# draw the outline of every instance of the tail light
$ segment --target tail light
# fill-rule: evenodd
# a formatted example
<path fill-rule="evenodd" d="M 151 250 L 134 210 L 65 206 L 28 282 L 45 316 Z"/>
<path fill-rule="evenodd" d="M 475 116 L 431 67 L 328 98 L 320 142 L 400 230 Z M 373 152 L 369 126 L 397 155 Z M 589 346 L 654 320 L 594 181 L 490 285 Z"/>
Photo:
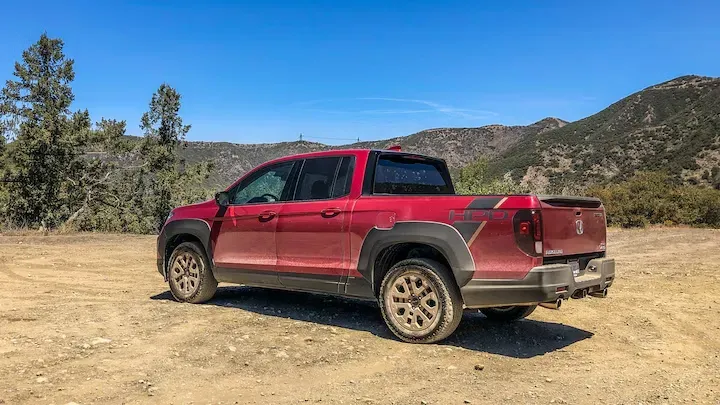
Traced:
<path fill-rule="evenodd" d="M 533 235 L 535 241 L 542 241 L 542 228 L 541 215 L 539 211 L 532 211 Z"/>
<path fill-rule="evenodd" d="M 513 216 L 513 223 L 516 245 L 526 254 L 530 256 L 537 257 L 542 256 L 542 221 L 540 211 L 530 210 L 520 210 Z"/>

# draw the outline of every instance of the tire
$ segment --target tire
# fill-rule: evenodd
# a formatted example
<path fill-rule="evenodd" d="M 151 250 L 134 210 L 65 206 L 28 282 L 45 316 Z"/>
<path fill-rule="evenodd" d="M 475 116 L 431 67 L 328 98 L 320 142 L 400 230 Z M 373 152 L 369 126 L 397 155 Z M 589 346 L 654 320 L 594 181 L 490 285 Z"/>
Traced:
<path fill-rule="evenodd" d="M 417 343 L 433 343 L 445 339 L 455 331 L 461 321 L 463 313 L 463 304 L 459 289 L 452 276 L 450 270 L 440 263 L 430 259 L 408 259 L 395 264 L 383 278 L 379 295 L 379 303 L 384 321 L 395 336 L 406 342 Z"/>
<path fill-rule="evenodd" d="M 536 309 L 537 305 L 530 305 L 528 306 L 510 306 L 506 307 L 484 308 L 479 310 L 488 318 L 493 321 L 504 322 L 510 322 L 522 319 L 528 316 Z"/>
<path fill-rule="evenodd" d="M 176 300 L 181 302 L 196 303 L 202 303 L 211 299 L 216 292 L 218 283 L 213 274 L 206 255 L 202 246 L 195 242 L 184 242 L 177 246 L 172 253 L 167 270 L 168 274 L 168 281 L 171 293 Z"/>

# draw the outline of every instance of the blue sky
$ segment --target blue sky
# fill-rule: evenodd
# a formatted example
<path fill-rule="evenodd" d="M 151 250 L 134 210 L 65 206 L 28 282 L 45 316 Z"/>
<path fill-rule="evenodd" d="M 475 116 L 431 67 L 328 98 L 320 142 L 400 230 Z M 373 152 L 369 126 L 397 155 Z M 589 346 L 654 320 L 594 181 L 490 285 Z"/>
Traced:
<path fill-rule="evenodd" d="M 122 6 L 97 2 L 5 2 L 0 27 L 0 80 L 11 78 L 14 60 L 45 31 L 66 41 L 66 55 L 76 60 L 75 109 L 88 108 L 95 121 L 103 117 L 127 120 L 129 134 L 139 134 L 138 122 L 154 90 L 166 81 L 183 94 L 183 119 L 193 126 L 188 139 L 239 142 L 269 142 L 295 140 L 302 131 L 306 138 L 338 143 L 357 138 L 364 140 L 401 136 L 432 127 L 472 127 L 496 123 L 512 125 L 528 124 L 550 115 L 572 121 L 597 112 L 620 98 L 647 86 L 685 74 L 720 76 L 720 2 L 622 1 L 363 1 L 262 1 L 224 1 L 122 2 Z"/>

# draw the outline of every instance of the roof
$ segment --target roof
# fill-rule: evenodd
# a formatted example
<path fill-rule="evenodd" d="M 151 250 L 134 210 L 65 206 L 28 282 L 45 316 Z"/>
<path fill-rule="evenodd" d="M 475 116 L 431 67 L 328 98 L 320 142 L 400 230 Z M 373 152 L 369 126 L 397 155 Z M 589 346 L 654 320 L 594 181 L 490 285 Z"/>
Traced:
<path fill-rule="evenodd" d="M 289 155 L 273 159 L 261 165 L 277 162 L 281 162 L 286 160 L 312 158 L 330 156 L 336 156 L 341 154 L 352 155 L 366 155 L 373 151 L 379 151 L 385 153 L 410 154 L 436 160 L 443 160 L 440 158 L 416 153 L 393 150 L 385 149 L 356 149 L 334 149 Z"/>
<path fill-rule="evenodd" d="M 443 161 L 444 159 L 415 153 L 394 150 L 364 149 L 334 149 L 289 155 L 267 161 L 253 168 L 247 172 L 228 187 L 228 190 L 233 187 L 249 174 L 261 167 L 273 164 L 297 159 L 316 158 L 330 156 L 347 155 L 362 156 L 366 156 L 371 152 L 376 151 L 386 153 L 411 155 L 420 156 L 429 159 Z"/>

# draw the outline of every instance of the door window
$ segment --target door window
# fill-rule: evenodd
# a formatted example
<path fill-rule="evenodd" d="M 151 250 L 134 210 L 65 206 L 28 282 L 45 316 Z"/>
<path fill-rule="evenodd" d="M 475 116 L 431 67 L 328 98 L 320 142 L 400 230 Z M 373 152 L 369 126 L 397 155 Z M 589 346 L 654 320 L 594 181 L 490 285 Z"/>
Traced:
<path fill-rule="evenodd" d="M 304 163 L 298 181 L 294 200 L 299 201 L 316 200 L 329 199 L 331 196 L 338 167 L 341 157 L 329 157 L 325 158 L 307 159 Z"/>
<path fill-rule="evenodd" d="M 264 168 L 255 173 L 245 181 L 241 182 L 235 190 L 230 203 L 237 205 L 269 203 L 279 201 L 284 201 L 288 198 L 284 194 L 285 187 L 295 162 L 285 162 Z"/>
<path fill-rule="evenodd" d="M 354 157 L 345 156 L 347 157 L 343 157 L 338 171 L 333 189 L 332 197 L 336 198 L 342 196 L 349 194 L 352 180 L 351 182 L 354 166 Z"/>

